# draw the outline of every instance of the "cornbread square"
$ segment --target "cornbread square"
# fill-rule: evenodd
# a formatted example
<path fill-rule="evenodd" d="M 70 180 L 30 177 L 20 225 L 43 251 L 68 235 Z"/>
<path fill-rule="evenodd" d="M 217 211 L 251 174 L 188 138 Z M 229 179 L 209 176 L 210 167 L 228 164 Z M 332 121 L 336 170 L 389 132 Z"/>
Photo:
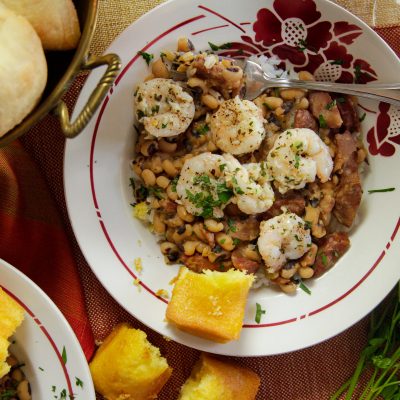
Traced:
<path fill-rule="evenodd" d="M 117 325 L 111 333 L 99 347 L 93 359 L 90 363 L 90 369 L 96 390 L 108 400 L 121 400 L 125 399 L 140 400 L 156 399 L 158 393 L 169 378 L 173 370 L 168 365 L 166 359 L 160 356 L 159 349 L 150 344 L 147 339 L 146 335 L 143 331 L 132 328 L 126 323 Z"/>
<path fill-rule="evenodd" d="M 8 355 L 8 348 L 10 344 L 8 339 L 22 322 L 24 318 L 24 312 L 23 308 L 2 289 L 0 287 L 0 379 L 10 371 L 10 366 L 6 362 Z"/>
<path fill-rule="evenodd" d="M 185 267 L 181 267 L 173 291 L 171 300 L 168 305 L 166 313 L 167 320 L 175 325 L 180 329 L 200 337 L 222 343 L 238 339 L 241 331 L 246 301 L 249 289 L 254 279 L 254 275 L 248 275 L 241 271 L 232 269 L 226 272 L 213 271 L 207 270 L 202 273 L 195 273 Z"/>
<path fill-rule="evenodd" d="M 22 307 L 3 290 L 0 287 L 0 336 L 6 339 L 10 337 L 14 333 L 16 329 L 22 322 L 24 318 L 24 311 Z"/>
<path fill-rule="evenodd" d="M 260 379 L 258 375 L 249 369 L 232 364 L 203 353 L 192 371 L 191 375 L 182 387 L 178 400 L 254 400 L 258 391 L 260 383 Z"/>

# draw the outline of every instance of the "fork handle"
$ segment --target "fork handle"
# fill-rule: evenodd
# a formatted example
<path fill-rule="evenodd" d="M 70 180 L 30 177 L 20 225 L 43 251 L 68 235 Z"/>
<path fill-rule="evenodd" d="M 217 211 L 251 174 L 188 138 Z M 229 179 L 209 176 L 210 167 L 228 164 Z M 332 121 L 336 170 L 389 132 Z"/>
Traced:
<path fill-rule="evenodd" d="M 391 104 L 400 107 L 400 84 L 347 84 L 312 81 L 303 81 L 268 78 L 268 82 L 263 83 L 268 87 L 292 88 L 294 87 L 303 89 L 320 90 L 353 95 L 377 100 Z M 382 88 L 386 86 L 386 90 Z"/>

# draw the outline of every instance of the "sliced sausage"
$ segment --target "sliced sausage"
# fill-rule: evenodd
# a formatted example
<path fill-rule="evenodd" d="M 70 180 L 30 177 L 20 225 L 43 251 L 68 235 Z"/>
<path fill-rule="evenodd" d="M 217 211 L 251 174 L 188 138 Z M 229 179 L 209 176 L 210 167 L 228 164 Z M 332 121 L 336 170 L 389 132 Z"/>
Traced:
<path fill-rule="evenodd" d="M 337 106 L 339 110 L 341 117 L 343 121 L 343 127 L 351 132 L 359 131 L 360 127 L 360 123 L 356 108 L 357 104 L 353 98 L 349 96 L 339 96 L 335 97 Z"/>
<path fill-rule="evenodd" d="M 357 159 L 357 148 L 355 140 L 349 132 L 335 135 L 335 139 L 337 148 L 337 154 L 335 158 L 335 170 L 337 162 L 339 168 L 339 183 L 335 192 L 335 205 L 333 212 L 338 221 L 349 228 L 353 223 L 361 201 L 362 193 L 361 181 L 358 168 Z"/>
<path fill-rule="evenodd" d="M 199 254 L 194 254 L 196 255 L 190 256 L 182 255 L 181 259 L 184 265 L 191 270 L 195 272 L 199 273 L 205 270 L 219 270 L 219 263 L 215 262 L 214 263 L 210 262 L 208 258 L 203 256 Z"/>
<path fill-rule="evenodd" d="M 290 196 L 276 199 L 271 207 L 267 211 L 266 213 L 268 217 L 267 219 L 277 216 L 282 214 L 282 207 L 285 207 L 288 211 L 296 214 L 300 216 L 304 214 L 306 204 L 303 196 L 294 194 Z"/>
<path fill-rule="evenodd" d="M 244 252 L 245 246 L 240 246 L 234 250 L 231 255 L 231 259 L 234 267 L 239 270 L 244 271 L 248 273 L 254 273 L 262 266 L 259 262 L 252 260 L 246 257 Z"/>
<path fill-rule="evenodd" d="M 329 128 L 340 128 L 343 123 L 339 110 L 337 106 L 333 101 L 329 93 L 325 92 L 314 92 L 309 95 L 310 108 L 314 117 L 320 122 L 320 126 L 322 127 L 321 120 Z"/>
<path fill-rule="evenodd" d="M 319 276 L 325 271 L 332 267 L 337 261 L 348 249 L 350 245 L 350 241 L 347 232 L 335 232 L 325 236 L 320 242 L 317 255 L 315 259 L 314 266 L 315 273 L 314 276 Z"/>
<path fill-rule="evenodd" d="M 249 216 L 244 219 L 240 218 L 236 218 L 232 217 L 223 222 L 224 226 L 224 231 L 232 237 L 240 240 L 241 241 L 251 241 L 255 239 L 259 236 L 259 226 L 260 222 L 253 216 Z"/>
<path fill-rule="evenodd" d="M 300 109 L 296 111 L 294 119 L 294 128 L 306 128 L 310 129 L 314 131 L 318 131 L 318 126 L 316 120 L 308 110 L 302 110 Z"/>

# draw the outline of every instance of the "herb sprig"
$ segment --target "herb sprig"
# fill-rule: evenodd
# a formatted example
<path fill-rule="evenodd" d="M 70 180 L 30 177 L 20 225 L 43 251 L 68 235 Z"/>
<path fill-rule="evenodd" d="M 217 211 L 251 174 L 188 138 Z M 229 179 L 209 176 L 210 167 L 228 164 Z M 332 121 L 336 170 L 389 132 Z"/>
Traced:
<path fill-rule="evenodd" d="M 336 393 L 334 393 L 330 400 L 336 400 L 340 398 L 345 394 L 345 400 L 352 400 L 361 379 L 366 373 L 370 377 L 362 391 L 361 395 L 356 398 L 359 400 L 374 400 L 381 398 L 388 400 L 400 399 L 400 381 L 398 377 L 398 373 L 400 369 L 400 339 L 398 334 L 400 327 L 400 282 L 387 300 L 375 309 L 371 315 L 370 324 L 369 341 L 367 346 L 362 352 L 355 370 L 352 377 L 340 387 Z"/>

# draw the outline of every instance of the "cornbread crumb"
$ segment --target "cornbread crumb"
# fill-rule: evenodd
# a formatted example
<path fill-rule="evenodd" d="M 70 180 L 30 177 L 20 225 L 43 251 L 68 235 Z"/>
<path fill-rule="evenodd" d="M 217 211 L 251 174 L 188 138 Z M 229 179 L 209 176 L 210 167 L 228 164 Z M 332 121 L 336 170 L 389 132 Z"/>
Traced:
<path fill-rule="evenodd" d="M 163 298 L 168 299 L 170 296 L 168 291 L 164 289 L 159 289 L 158 291 L 157 289 L 156 295 Z"/>
<path fill-rule="evenodd" d="M 158 393 L 169 378 L 172 372 L 165 358 L 160 355 L 160 351 L 148 341 L 146 335 L 143 331 L 131 328 L 128 324 L 120 324 L 115 328 L 98 349 L 93 359 L 90 363 L 90 369 L 96 390 L 108 400 L 134 399 L 135 400 L 147 400 L 156 398 Z"/>
<path fill-rule="evenodd" d="M 257 394 L 260 383 L 260 379 L 258 375 L 249 369 L 232 364 L 218 359 L 207 354 L 203 353 L 198 362 L 193 369 L 191 375 L 184 384 L 181 389 L 178 400 L 254 400 Z"/>
<path fill-rule="evenodd" d="M 143 271 L 142 259 L 139 257 L 137 258 L 135 258 L 134 262 L 135 270 L 140 273 Z"/>
<path fill-rule="evenodd" d="M 133 206 L 133 216 L 137 218 L 144 221 L 147 221 L 148 219 L 149 208 L 146 202 L 140 202 Z"/>
<path fill-rule="evenodd" d="M 207 339 L 222 343 L 238 339 L 242 326 L 245 306 L 249 289 L 254 279 L 254 275 L 248 275 L 241 271 L 232 269 L 226 272 L 213 271 L 207 270 L 202 273 L 195 273 L 186 268 L 182 267 L 177 278 L 166 313 L 167 320 L 175 325 L 180 329 Z"/>
<path fill-rule="evenodd" d="M 140 293 L 142 289 L 142 288 L 140 284 L 141 282 L 139 278 L 136 278 L 133 282 L 133 283 L 137 288 Z"/>

